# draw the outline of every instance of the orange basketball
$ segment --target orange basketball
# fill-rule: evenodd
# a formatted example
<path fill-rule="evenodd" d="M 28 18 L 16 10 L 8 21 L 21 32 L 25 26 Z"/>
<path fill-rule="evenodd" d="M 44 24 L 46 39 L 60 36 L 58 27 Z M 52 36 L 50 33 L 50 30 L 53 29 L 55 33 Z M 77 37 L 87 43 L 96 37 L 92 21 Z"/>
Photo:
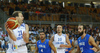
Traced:
<path fill-rule="evenodd" d="M 17 22 L 16 18 L 12 17 L 7 20 L 7 24 L 8 28 L 12 29 L 16 29 L 18 26 L 18 20 Z"/>

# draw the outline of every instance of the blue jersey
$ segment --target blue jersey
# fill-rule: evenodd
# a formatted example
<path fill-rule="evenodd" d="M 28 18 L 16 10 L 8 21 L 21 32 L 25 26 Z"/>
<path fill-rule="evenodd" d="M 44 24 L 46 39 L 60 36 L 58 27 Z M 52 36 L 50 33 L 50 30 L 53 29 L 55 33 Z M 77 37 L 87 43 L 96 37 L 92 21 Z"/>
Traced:
<path fill-rule="evenodd" d="M 86 35 L 82 40 L 80 36 L 78 39 L 78 44 L 80 49 L 82 53 L 94 53 L 94 51 L 89 48 L 93 48 L 93 46 L 89 45 L 89 39 L 90 35 L 88 34 L 86 34 Z"/>
<path fill-rule="evenodd" d="M 49 40 L 47 39 L 42 43 L 40 39 L 37 43 L 37 45 L 39 53 L 51 53 L 51 47 L 49 45 Z"/>
<path fill-rule="evenodd" d="M 67 53 L 72 49 L 70 48 L 65 48 L 69 51 L 64 52 Z M 70 38 L 69 40 L 72 46 L 72 40 Z"/>

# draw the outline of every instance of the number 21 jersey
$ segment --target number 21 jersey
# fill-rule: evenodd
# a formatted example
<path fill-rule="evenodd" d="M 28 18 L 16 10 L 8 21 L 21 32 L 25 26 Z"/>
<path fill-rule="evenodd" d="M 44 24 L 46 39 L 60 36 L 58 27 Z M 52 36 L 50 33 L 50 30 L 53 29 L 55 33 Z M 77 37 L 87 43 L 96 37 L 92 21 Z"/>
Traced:
<path fill-rule="evenodd" d="M 23 32 L 25 31 L 26 27 L 25 28 L 25 23 L 22 23 L 19 28 L 18 26 L 17 28 L 13 30 L 14 34 L 17 39 L 18 40 L 14 41 L 9 37 L 9 39 L 11 43 L 11 44 L 19 46 L 19 45 L 26 44 L 23 39 Z"/>

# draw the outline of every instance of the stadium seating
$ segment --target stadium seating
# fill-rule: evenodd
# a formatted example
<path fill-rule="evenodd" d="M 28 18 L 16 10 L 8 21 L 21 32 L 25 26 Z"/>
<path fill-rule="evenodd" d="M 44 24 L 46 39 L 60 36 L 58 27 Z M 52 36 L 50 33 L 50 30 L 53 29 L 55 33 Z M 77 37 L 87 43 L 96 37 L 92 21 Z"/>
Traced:
<path fill-rule="evenodd" d="M 46 10 L 50 11 L 50 13 L 54 12 L 53 10 L 55 10 L 55 7 L 57 9 L 58 12 L 55 12 L 56 15 L 54 15 L 52 16 L 50 15 L 50 16 L 46 15 L 46 16 L 41 16 L 41 19 L 37 19 L 41 21 L 52 21 L 52 18 L 53 18 L 53 21 L 60 21 L 60 18 L 59 17 L 60 17 L 60 15 L 58 15 L 60 12 L 59 12 L 59 9 L 60 7 L 56 5 L 47 5 L 47 6 L 44 5 L 44 6 L 41 6 L 41 5 L 36 5 L 36 4 L 34 4 L 34 7 L 30 5 L 30 9 L 28 8 L 29 7 L 28 4 L 25 3 L 25 4 L 22 5 L 21 4 L 18 4 L 18 5 L 15 4 L 14 3 L 9 3 L 9 5 L 8 5 L 4 8 L 4 10 L 8 16 L 9 15 L 9 10 L 10 8 L 9 7 L 13 8 L 15 10 L 16 6 L 18 6 L 20 8 L 20 10 L 23 10 L 23 8 L 24 8 L 24 10 L 27 10 L 28 11 L 30 10 L 33 9 L 33 12 L 35 12 L 36 10 L 40 10 L 38 8 L 41 8 L 42 11 L 42 13 L 45 13 Z M 100 9 L 99 8 L 89 8 L 89 7 L 75 7 L 75 6 L 65 6 L 65 8 L 64 9 L 67 10 L 68 13 L 69 15 L 73 15 L 71 13 L 72 10 L 74 14 L 85 14 L 85 15 L 89 15 L 92 16 L 92 18 L 97 20 L 100 21 L 98 20 L 99 19 L 99 17 L 95 16 L 95 14 L 100 14 Z M 29 20 L 33 20 L 34 21 L 34 20 L 37 20 L 36 18 L 37 18 L 37 16 L 33 16 L 33 17 L 31 17 L 29 16 Z M 72 20 L 70 18 L 69 21 L 71 21 L 71 22 L 75 22 L 75 21 L 78 22 L 77 18 L 72 18 Z M 52 9 L 52 11 L 51 10 L 48 10 L 50 8 Z M 95 11 L 97 12 L 94 14 Z M 83 20 L 80 18 L 80 20 Z M 39 16 L 38 18 L 40 18 Z M 6 5 L 4 4 L 4 5 Z M 41 13 L 41 11 L 40 12 Z M 23 6 L 24 6 L 24 7 Z M 23 7 L 23 8 L 22 7 Z M 63 12 L 63 11 L 62 11 Z M 57 13 L 57 14 L 56 14 Z M 33 18 L 34 17 L 34 18 Z M 97 18 L 98 18 L 98 19 Z"/>

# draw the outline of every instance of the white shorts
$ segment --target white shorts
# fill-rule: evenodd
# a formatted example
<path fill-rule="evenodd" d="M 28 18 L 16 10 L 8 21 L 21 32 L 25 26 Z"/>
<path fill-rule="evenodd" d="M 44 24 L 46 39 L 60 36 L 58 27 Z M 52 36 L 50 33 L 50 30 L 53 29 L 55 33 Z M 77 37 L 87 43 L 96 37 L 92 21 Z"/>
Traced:
<path fill-rule="evenodd" d="M 65 53 L 65 49 L 57 49 L 57 51 L 56 49 L 57 53 Z M 51 53 L 54 53 L 52 49 Z"/>
<path fill-rule="evenodd" d="M 23 47 L 19 47 L 19 48 L 14 50 L 14 51 L 10 49 L 8 49 L 6 53 L 28 53 L 27 48 L 26 46 L 21 46 Z"/>
<path fill-rule="evenodd" d="M 57 52 L 58 53 L 65 53 L 65 50 L 61 49 L 62 50 L 58 49 Z"/>

